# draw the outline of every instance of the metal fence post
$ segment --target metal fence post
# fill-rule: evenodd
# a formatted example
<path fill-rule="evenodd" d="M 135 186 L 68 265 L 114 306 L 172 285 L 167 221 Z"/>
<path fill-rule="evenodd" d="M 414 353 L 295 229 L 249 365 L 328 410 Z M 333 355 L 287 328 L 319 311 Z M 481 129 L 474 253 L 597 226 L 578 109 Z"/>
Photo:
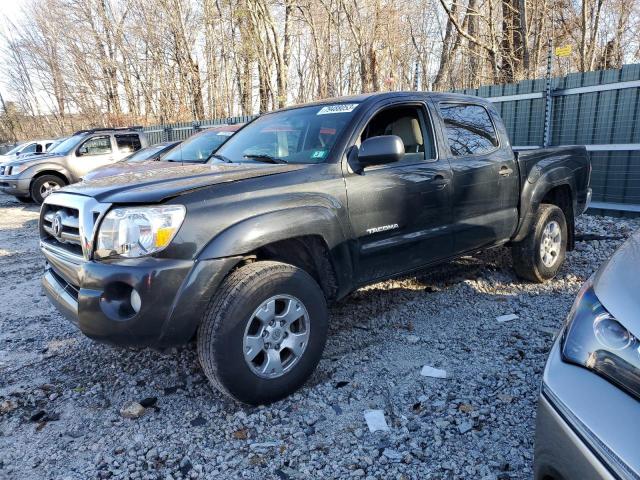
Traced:
<path fill-rule="evenodd" d="M 164 141 L 168 142 L 172 141 L 172 128 L 169 126 L 165 126 L 163 130 L 164 130 Z"/>
<path fill-rule="evenodd" d="M 546 74 L 545 93 L 545 112 L 544 127 L 543 146 L 546 147 L 550 146 L 551 140 L 551 113 L 552 107 L 551 84 L 552 58 L 552 40 L 549 36 L 548 43 L 547 68 Z"/>

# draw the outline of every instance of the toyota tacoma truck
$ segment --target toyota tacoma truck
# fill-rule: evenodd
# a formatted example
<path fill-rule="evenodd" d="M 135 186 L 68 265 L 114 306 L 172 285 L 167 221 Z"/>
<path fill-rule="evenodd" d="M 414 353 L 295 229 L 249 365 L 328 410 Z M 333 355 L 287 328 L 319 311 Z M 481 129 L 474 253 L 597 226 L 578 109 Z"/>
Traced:
<path fill-rule="evenodd" d="M 501 119 L 490 103 L 480 98 L 450 94 L 394 92 L 353 96 L 288 108 L 263 115 L 240 129 L 204 165 L 166 166 L 153 172 L 137 171 L 71 185 L 49 195 L 41 208 L 39 228 L 46 266 L 42 284 L 51 301 L 90 338 L 111 344 L 160 347 L 183 344 L 196 337 L 199 361 L 210 382 L 227 396 L 250 405 L 274 402 L 297 390 L 310 376 L 321 358 L 328 330 L 328 305 L 364 285 L 428 268 L 466 254 L 501 245 L 510 246 L 517 275 L 539 283 L 556 275 L 574 241 L 574 221 L 589 205 L 590 160 L 584 147 L 561 147 L 514 153 Z"/>

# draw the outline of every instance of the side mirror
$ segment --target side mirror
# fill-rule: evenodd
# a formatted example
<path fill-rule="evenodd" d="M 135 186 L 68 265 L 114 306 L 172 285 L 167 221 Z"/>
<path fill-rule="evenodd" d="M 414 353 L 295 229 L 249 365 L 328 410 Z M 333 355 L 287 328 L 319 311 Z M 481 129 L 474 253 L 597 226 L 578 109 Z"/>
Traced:
<path fill-rule="evenodd" d="M 366 140 L 361 144 L 358 154 L 358 162 L 362 168 L 369 166 L 386 164 L 400 161 L 404 156 L 405 152 L 404 145 L 400 137 L 393 135 L 386 135 L 384 136 L 373 137 Z"/>
<path fill-rule="evenodd" d="M 87 146 L 83 146 L 79 148 L 77 153 L 79 157 L 80 156 L 83 156 L 88 154 L 88 148 Z"/>

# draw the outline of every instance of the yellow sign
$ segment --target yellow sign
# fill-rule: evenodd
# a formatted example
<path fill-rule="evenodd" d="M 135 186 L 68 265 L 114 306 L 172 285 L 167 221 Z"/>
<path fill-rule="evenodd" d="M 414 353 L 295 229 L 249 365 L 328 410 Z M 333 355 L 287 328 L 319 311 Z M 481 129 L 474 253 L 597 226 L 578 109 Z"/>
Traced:
<path fill-rule="evenodd" d="M 555 55 L 558 57 L 566 57 L 571 55 L 572 51 L 572 46 L 570 45 L 565 45 L 567 46 L 556 47 L 555 50 Z"/>

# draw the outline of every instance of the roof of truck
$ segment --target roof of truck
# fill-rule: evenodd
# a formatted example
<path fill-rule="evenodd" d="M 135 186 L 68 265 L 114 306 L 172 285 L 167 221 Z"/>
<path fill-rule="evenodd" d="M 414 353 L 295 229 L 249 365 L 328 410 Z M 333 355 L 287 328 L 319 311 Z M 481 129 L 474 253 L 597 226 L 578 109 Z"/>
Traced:
<path fill-rule="evenodd" d="M 485 98 L 461 94 L 445 92 L 415 91 L 392 91 L 388 92 L 378 92 L 366 93 L 355 95 L 328 98 L 302 104 L 293 105 L 274 111 L 274 112 L 294 109 L 304 107 L 343 103 L 370 103 L 389 98 L 415 98 L 416 96 L 433 97 L 441 97 L 448 100 L 469 101 L 487 103 L 489 102 Z"/>

